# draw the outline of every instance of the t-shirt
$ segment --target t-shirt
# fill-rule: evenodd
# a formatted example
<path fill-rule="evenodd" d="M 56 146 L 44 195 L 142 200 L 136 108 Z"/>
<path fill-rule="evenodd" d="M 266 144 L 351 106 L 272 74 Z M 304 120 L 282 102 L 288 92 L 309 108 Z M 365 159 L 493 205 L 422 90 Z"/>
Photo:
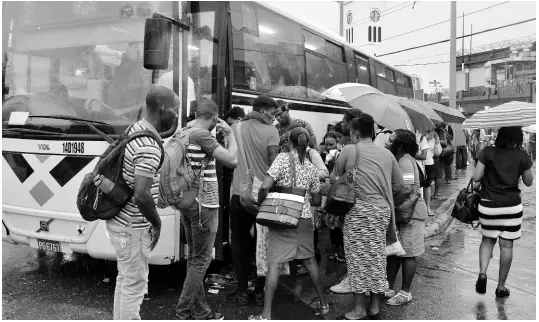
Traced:
<path fill-rule="evenodd" d="M 320 184 L 318 172 L 315 166 L 307 160 L 305 160 L 303 165 L 299 163 L 298 157 L 296 152 L 292 152 L 296 161 L 295 163 L 296 175 L 296 182 L 295 187 L 307 189 L 305 201 L 302 211 L 301 218 L 307 219 L 312 218 L 313 215 L 310 208 L 310 195 L 319 193 L 320 189 Z M 277 187 L 292 187 L 292 175 L 290 159 L 290 153 L 279 153 L 269 169 L 268 174 L 276 183 Z"/>
<path fill-rule="evenodd" d="M 263 181 L 271 164 L 270 161 L 267 148 L 273 146 L 278 147 L 280 138 L 276 127 L 272 125 L 266 125 L 255 119 L 249 119 L 241 122 L 240 133 L 243 144 L 240 144 L 240 140 L 236 139 L 238 146 L 238 164 L 234 172 L 232 191 L 232 195 L 239 195 L 240 191 L 240 182 L 246 179 L 247 173 L 247 169 L 250 169 L 256 178 Z M 238 130 L 237 132 L 238 123 L 232 126 L 237 139 L 238 137 Z M 247 164 L 245 164 L 244 158 L 239 156 L 244 153 Z"/>
<path fill-rule="evenodd" d="M 427 150 L 427 158 L 428 156 L 428 150 L 430 146 L 429 145 L 427 140 L 425 136 L 420 135 L 416 135 L 416 141 L 419 147 L 419 149 L 418 154 L 422 154 L 422 151 Z M 425 163 L 424 160 L 416 160 L 417 165 L 422 169 L 420 170 L 424 172 L 422 173 L 425 173 L 424 167 Z"/>
<path fill-rule="evenodd" d="M 215 158 L 212 157 L 214 151 L 220 146 L 216 138 L 209 131 L 202 129 L 195 129 L 190 135 L 189 140 L 189 144 L 187 148 L 187 155 L 190 160 L 192 169 L 195 174 L 199 174 L 206 158 L 206 166 L 203 172 L 203 178 L 202 182 L 204 186 L 203 194 L 198 196 L 201 206 L 208 208 L 219 208 L 219 203 L 218 184 L 217 179 Z"/>
<path fill-rule="evenodd" d="M 397 162 L 400 168 L 402 173 L 403 179 L 405 185 L 414 185 L 414 189 L 417 189 L 421 196 L 421 199 L 416 203 L 416 207 L 414 210 L 413 218 L 419 220 L 423 220 L 427 218 L 428 214 L 425 202 L 424 202 L 422 193 L 421 193 L 423 189 L 420 189 L 419 174 L 417 169 L 413 163 L 413 158 L 409 156 L 404 156 Z"/>
<path fill-rule="evenodd" d="M 428 147 L 426 160 L 425 158 L 424 162 L 424 165 L 434 165 L 434 158 L 433 160 L 434 155 L 435 139 L 433 138 L 429 140 L 427 140 Z"/>
<path fill-rule="evenodd" d="M 530 157 L 525 151 L 518 149 L 513 149 L 505 150 L 494 147 L 486 147 L 480 152 L 478 160 L 485 165 L 485 169 L 483 177 L 481 181 L 482 185 L 480 195 L 482 199 L 511 202 L 520 200 L 520 190 L 518 186 L 521 175 L 532 167 L 533 163 Z"/>
<path fill-rule="evenodd" d="M 161 150 L 158 143 L 152 137 L 141 137 L 131 141 L 126 145 L 123 164 L 122 177 L 131 189 L 134 189 L 134 179 L 135 175 L 153 178 L 153 184 L 151 188 L 151 192 L 155 203 L 157 203 L 159 190 L 159 176 L 158 169 L 161 158 Z M 135 202 L 134 195 L 131 198 L 117 216 L 112 219 L 115 222 L 126 228 L 131 221 L 133 229 L 148 229 L 150 225 L 146 218 L 142 215 Z M 155 128 L 147 120 L 143 119 L 132 126 L 128 134 L 130 135 L 140 131 L 148 130 L 160 137 Z"/>

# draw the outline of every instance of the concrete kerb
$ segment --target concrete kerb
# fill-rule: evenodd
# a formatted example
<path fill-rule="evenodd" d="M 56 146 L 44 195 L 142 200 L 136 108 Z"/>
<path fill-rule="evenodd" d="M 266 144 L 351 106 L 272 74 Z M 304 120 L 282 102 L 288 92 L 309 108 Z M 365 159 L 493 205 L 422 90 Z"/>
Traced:
<path fill-rule="evenodd" d="M 451 215 L 456 199 L 461 191 L 457 191 L 452 195 L 443 203 L 440 206 L 436 212 L 434 221 L 426 226 L 425 231 L 425 239 L 430 238 L 435 236 L 445 231 L 452 221 L 454 219 Z"/>

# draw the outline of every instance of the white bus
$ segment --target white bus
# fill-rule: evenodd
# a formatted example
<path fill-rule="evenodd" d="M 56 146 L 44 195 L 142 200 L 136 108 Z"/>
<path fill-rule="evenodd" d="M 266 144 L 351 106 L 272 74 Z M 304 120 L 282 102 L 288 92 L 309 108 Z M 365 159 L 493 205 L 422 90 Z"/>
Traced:
<path fill-rule="evenodd" d="M 95 258 L 115 260 L 115 253 L 107 237 L 104 221 L 85 222 L 77 211 L 75 202 L 82 177 L 93 169 L 108 144 L 88 126 L 87 121 L 114 139 L 143 114 L 145 94 L 153 83 L 171 87 L 182 99 L 181 124 L 160 131 L 165 143 L 172 134 L 187 121 L 192 103 L 203 97 L 211 98 L 218 104 L 222 116 L 232 106 L 241 106 L 249 111 L 256 96 L 264 93 L 293 104 L 292 117 L 304 119 L 311 123 L 320 141 L 329 122 L 342 120 L 343 111 L 349 107 L 346 103 L 327 99 L 320 93 L 334 85 L 347 82 L 358 82 L 368 84 L 390 94 L 413 97 L 412 77 L 394 67 L 385 65 L 345 42 L 343 38 L 302 22 L 265 4 L 254 2 L 105 2 L 50 2 L 29 1 L 25 2 L 3 2 L 2 23 L 3 40 L 2 167 L 2 217 L 4 241 L 54 251 L 86 253 Z M 170 208 L 159 211 L 163 225 L 161 238 L 151 257 L 151 264 L 166 265 L 183 259 L 185 252 L 179 213 Z M 145 24 L 151 17 L 166 17 L 183 23 L 174 23 L 169 31 L 163 31 L 160 41 L 169 40 L 168 61 L 161 69 L 144 69 Z M 221 206 L 219 231 L 216 239 L 214 258 L 223 259 L 228 240 L 228 186 L 220 179 Z M 156 39 L 148 36 L 147 50 Z"/>

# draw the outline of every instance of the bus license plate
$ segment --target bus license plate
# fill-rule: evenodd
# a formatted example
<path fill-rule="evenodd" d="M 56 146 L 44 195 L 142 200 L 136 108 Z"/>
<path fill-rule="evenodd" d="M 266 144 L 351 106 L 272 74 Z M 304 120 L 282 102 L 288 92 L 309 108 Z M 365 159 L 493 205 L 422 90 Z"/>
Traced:
<path fill-rule="evenodd" d="M 50 241 L 46 240 L 38 239 L 38 249 L 46 250 L 48 251 L 61 252 L 61 250 L 60 243 L 56 241 Z"/>

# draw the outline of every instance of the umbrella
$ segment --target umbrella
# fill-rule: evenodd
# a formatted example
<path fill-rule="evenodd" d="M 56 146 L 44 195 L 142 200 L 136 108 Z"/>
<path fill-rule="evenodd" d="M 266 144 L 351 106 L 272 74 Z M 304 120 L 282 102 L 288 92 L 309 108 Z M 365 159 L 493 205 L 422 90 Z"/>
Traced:
<path fill-rule="evenodd" d="M 475 113 L 472 117 L 464 122 L 464 127 L 473 129 L 478 128 L 484 129 L 489 128 L 512 127 L 524 127 L 536 124 L 536 109 L 535 104 L 522 102 L 509 102 L 490 109 Z"/>
<path fill-rule="evenodd" d="M 436 124 L 444 122 L 443 120 L 434 109 L 423 101 L 413 98 L 407 98 L 405 99 L 413 104 L 415 104 L 416 108 L 421 109 L 423 114 L 424 114 L 432 121 Z"/>
<path fill-rule="evenodd" d="M 523 127 L 523 131 L 531 133 L 536 133 L 536 126 L 535 124 L 524 128 Z"/>
<path fill-rule="evenodd" d="M 376 123 L 391 130 L 404 129 L 414 131 L 413 124 L 410 118 L 403 108 L 394 100 L 388 96 L 383 94 L 378 94 L 372 93 L 359 96 L 348 102 L 352 107 L 360 109 L 363 112 L 371 115 Z"/>
<path fill-rule="evenodd" d="M 423 103 L 430 107 L 442 118 L 444 122 L 449 123 L 456 123 L 460 124 L 464 122 L 466 118 L 461 112 L 455 109 L 433 102 L 429 101 L 426 101 Z"/>
<path fill-rule="evenodd" d="M 335 85 L 321 94 L 331 99 L 333 99 L 348 102 L 359 96 L 370 94 L 383 94 L 382 92 L 375 88 L 368 85 L 356 83 L 342 83 L 344 84 Z"/>
<path fill-rule="evenodd" d="M 442 121 L 440 117 L 431 109 L 428 111 L 429 108 L 420 105 L 404 97 L 399 97 L 391 95 L 386 95 L 400 104 L 402 108 L 406 111 L 412 122 L 414 128 L 422 133 L 424 133 L 435 128 L 434 124 L 431 120 L 426 114 L 431 113 L 436 116 L 437 120 Z M 427 110 L 427 112 L 424 111 Z"/>

